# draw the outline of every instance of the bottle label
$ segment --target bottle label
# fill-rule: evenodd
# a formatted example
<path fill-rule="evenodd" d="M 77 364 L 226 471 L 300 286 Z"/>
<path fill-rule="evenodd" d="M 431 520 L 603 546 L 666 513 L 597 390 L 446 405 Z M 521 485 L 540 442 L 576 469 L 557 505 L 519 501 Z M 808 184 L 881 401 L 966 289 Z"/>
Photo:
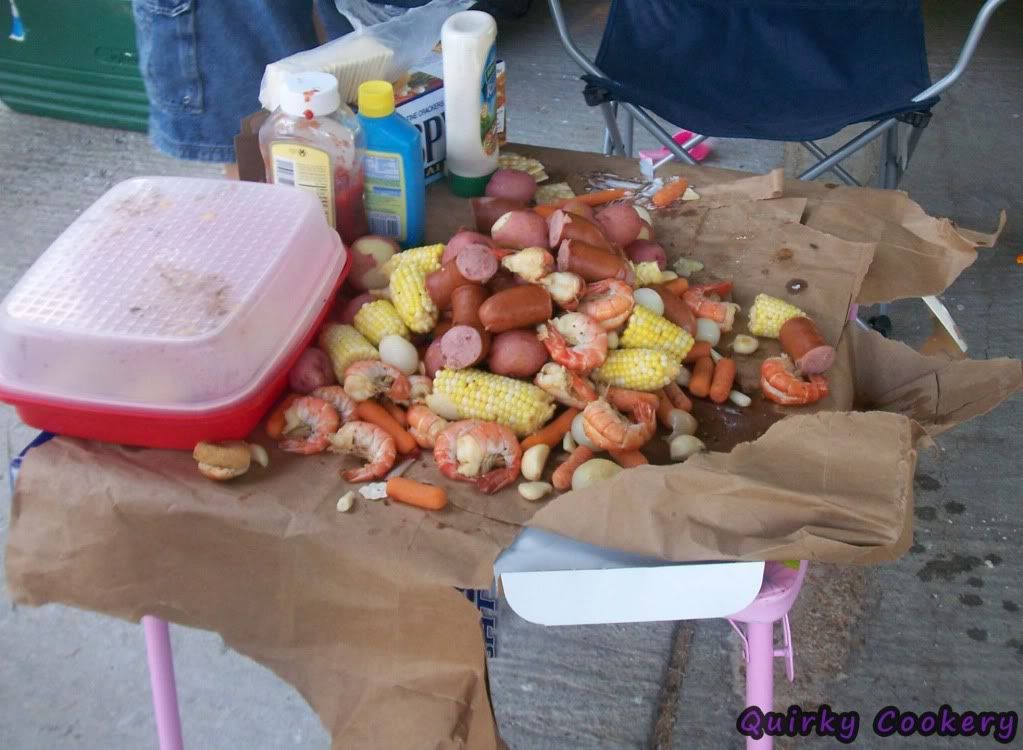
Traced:
<path fill-rule="evenodd" d="M 335 227 L 334 181 L 333 181 L 329 155 L 324 151 L 314 147 L 288 142 L 276 142 L 271 145 L 272 169 L 272 180 L 274 184 L 294 186 L 314 193 L 320 202 L 329 225 Z"/>
<path fill-rule="evenodd" d="M 391 237 L 402 243 L 407 239 L 407 221 L 406 186 L 402 160 L 397 154 L 367 150 L 364 157 L 365 196 L 366 210 L 370 233 Z"/>
<path fill-rule="evenodd" d="M 480 131 L 481 145 L 485 155 L 493 155 L 498 147 L 496 100 L 497 80 L 496 46 L 491 44 L 483 69 L 481 78 L 480 121 Z"/>

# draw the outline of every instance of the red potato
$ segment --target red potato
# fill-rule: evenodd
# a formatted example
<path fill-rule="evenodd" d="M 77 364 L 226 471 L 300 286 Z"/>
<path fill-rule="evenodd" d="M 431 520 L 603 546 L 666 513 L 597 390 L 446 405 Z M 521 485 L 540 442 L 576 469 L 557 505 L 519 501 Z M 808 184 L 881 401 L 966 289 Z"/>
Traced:
<path fill-rule="evenodd" d="M 608 239 L 619 246 L 624 247 L 637 240 L 644 224 L 643 220 L 630 203 L 619 203 L 607 206 L 596 214 L 596 220 L 601 226 Z"/>
<path fill-rule="evenodd" d="M 532 201 L 537 190 L 537 185 L 535 180 L 531 175 L 524 171 L 513 169 L 498 169 L 491 177 L 485 189 L 485 195 L 489 197 L 502 198 L 528 203 Z"/>
<path fill-rule="evenodd" d="M 492 238 L 497 245 L 518 250 L 529 247 L 549 248 L 547 224 L 542 217 L 529 210 L 515 210 L 500 216 L 493 225 L 491 231 Z"/>
<path fill-rule="evenodd" d="M 444 264 L 451 260 L 455 259 L 462 249 L 471 245 L 479 245 L 490 248 L 493 248 L 493 241 L 489 236 L 476 232 L 464 230 L 458 232 L 447 242 L 440 262 Z"/>
<path fill-rule="evenodd" d="M 526 204 L 504 198 L 485 197 L 481 198 L 472 198 L 471 204 L 477 231 L 486 234 L 490 234 L 494 224 L 500 217 L 509 212 L 526 209 Z"/>
<path fill-rule="evenodd" d="M 348 325 L 352 325 L 356 314 L 363 305 L 374 301 L 379 298 L 369 293 L 363 293 L 353 298 L 344 304 L 341 310 L 340 317 L 340 322 Z"/>
<path fill-rule="evenodd" d="M 667 255 L 665 249 L 658 243 L 648 240 L 638 239 L 626 245 L 626 253 L 629 259 L 635 263 L 648 262 L 656 262 L 660 270 L 665 270 L 667 266 Z"/>
<path fill-rule="evenodd" d="M 492 340 L 488 362 L 489 368 L 492 372 L 510 377 L 531 378 L 542 368 L 549 358 L 546 348 L 532 329 L 514 329 L 495 335 Z"/>
<path fill-rule="evenodd" d="M 427 349 L 423 357 L 423 360 L 427 376 L 433 378 L 437 371 L 444 368 L 444 356 L 441 348 L 442 338 L 436 338 Z"/>
<path fill-rule="evenodd" d="M 388 283 L 388 278 L 379 268 L 394 255 L 401 251 L 399 244 L 392 238 L 375 235 L 367 235 L 354 241 L 349 248 L 352 259 L 352 266 L 347 282 L 354 290 L 363 291 L 386 287 Z"/>
<path fill-rule="evenodd" d="M 586 203 L 577 199 L 570 199 L 560 207 L 562 211 L 582 217 L 592 221 L 596 218 L 593 207 Z"/>
<path fill-rule="evenodd" d="M 488 290 L 491 294 L 495 294 L 503 290 L 530 283 L 520 277 L 504 268 L 498 269 L 498 271 L 486 286 Z"/>
<path fill-rule="evenodd" d="M 304 351 L 290 371 L 288 376 L 290 389 L 296 393 L 307 394 L 316 388 L 336 384 L 336 380 L 330 359 L 323 350 L 313 347 Z"/>
<path fill-rule="evenodd" d="M 547 247 L 559 247 L 562 242 L 569 239 L 576 240 L 612 252 L 612 245 L 605 235 L 600 225 L 583 217 L 560 210 L 552 214 L 548 221 L 549 230 Z"/>

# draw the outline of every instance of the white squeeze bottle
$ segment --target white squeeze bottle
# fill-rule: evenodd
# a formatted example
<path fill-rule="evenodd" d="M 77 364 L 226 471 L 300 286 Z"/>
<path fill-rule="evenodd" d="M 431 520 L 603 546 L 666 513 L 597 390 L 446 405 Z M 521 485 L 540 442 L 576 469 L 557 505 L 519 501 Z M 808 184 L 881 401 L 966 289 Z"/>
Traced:
<path fill-rule="evenodd" d="M 483 196 L 488 180 L 498 167 L 498 144 L 496 112 L 496 23 L 493 17 L 482 11 L 464 11 L 452 15 L 443 25 L 441 35 L 444 85 L 446 144 L 446 176 L 449 187 L 457 196 L 470 197 Z"/>

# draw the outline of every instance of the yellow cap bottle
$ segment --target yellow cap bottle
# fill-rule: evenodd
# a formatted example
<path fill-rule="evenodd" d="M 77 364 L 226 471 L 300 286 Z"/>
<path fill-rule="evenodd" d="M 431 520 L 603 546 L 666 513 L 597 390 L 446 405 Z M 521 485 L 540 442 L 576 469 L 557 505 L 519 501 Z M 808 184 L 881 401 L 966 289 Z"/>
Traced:
<path fill-rule="evenodd" d="M 361 116 L 374 118 L 385 117 L 391 114 L 395 109 L 394 92 L 392 84 L 386 81 L 375 80 L 362 83 L 358 89 L 358 111 Z"/>

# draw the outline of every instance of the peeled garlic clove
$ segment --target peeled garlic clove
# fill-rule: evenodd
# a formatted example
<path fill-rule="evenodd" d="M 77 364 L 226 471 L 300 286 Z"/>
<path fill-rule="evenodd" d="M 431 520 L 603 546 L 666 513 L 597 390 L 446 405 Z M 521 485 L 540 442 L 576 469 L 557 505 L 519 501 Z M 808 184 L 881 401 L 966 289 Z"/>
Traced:
<path fill-rule="evenodd" d="M 752 401 L 749 396 L 733 389 L 729 394 L 729 401 L 735 405 L 742 408 L 749 407 Z"/>
<path fill-rule="evenodd" d="M 721 331 L 718 325 L 714 321 L 704 318 L 697 318 L 696 323 L 696 331 L 695 340 L 708 342 L 713 348 L 719 343 L 721 335 Z"/>
<path fill-rule="evenodd" d="M 248 444 L 248 449 L 252 460 L 262 467 L 267 469 L 269 462 L 269 457 L 267 451 L 262 445 L 256 444 Z"/>
<path fill-rule="evenodd" d="M 521 483 L 518 487 L 519 494 L 525 499 L 531 501 L 537 501 L 542 499 L 553 491 L 553 487 L 550 483 L 537 481 Z"/>
<path fill-rule="evenodd" d="M 669 414 L 669 422 L 671 429 L 671 433 L 669 441 L 681 435 L 691 435 L 695 434 L 698 424 L 696 418 L 691 414 L 681 409 L 672 409 Z"/>
<path fill-rule="evenodd" d="M 562 449 L 571 454 L 577 446 L 577 444 L 570 429 L 569 431 L 565 433 L 562 443 Z"/>
<path fill-rule="evenodd" d="M 687 367 L 681 366 L 676 381 L 677 385 L 684 387 L 688 385 L 692 375 L 691 371 Z"/>
<path fill-rule="evenodd" d="M 759 341 L 756 337 L 739 333 L 733 340 L 731 347 L 735 353 L 745 355 L 751 354 L 757 350 L 759 346 Z"/>
<path fill-rule="evenodd" d="M 576 444 L 584 446 L 593 450 L 598 450 L 591 440 L 587 437 L 583 428 L 583 414 L 579 413 L 573 420 L 571 428 L 571 434 Z"/>
<path fill-rule="evenodd" d="M 531 447 L 523 453 L 521 461 L 521 472 L 523 477 L 528 480 L 534 481 L 539 479 L 543 471 L 551 450 L 549 445 L 544 444 L 539 444 Z"/>
<path fill-rule="evenodd" d="M 379 345 L 381 361 L 396 368 L 406 375 L 412 375 L 418 371 L 419 363 L 419 358 L 417 350 L 411 342 L 400 336 L 391 334 L 383 337 Z"/>
<path fill-rule="evenodd" d="M 573 474 L 571 485 L 573 490 L 582 490 L 596 483 L 610 478 L 622 471 L 622 467 L 616 463 L 607 459 L 595 458 L 587 461 L 578 467 Z"/>
<path fill-rule="evenodd" d="M 664 311 L 664 306 L 663 299 L 655 290 L 647 288 L 639 288 L 634 293 L 634 297 L 635 303 L 644 307 L 657 315 L 663 315 Z"/>
<path fill-rule="evenodd" d="M 688 278 L 694 273 L 704 269 L 704 264 L 699 261 L 687 258 L 680 258 L 673 264 L 672 268 L 682 277 Z"/>
<path fill-rule="evenodd" d="M 705 444 L 697 438 L 691 435 L 679 435 L 671 439 L 669 446 L 670 450 L 670 456 L 672 461 L 680 462 L 685 460 L 695 454 L 705 450 Z"/>
<path fill-rule="evenodd" d="M 607 333 L 608 345 L 608 349 L 615 349 L 619 348 L 619 337 L 618 332 L 612 331 Z"/>
<path fill-rule="evenodd" d="M 336 508 L 338 512 L 347 512 L 351 510 L 353 506 L 355 498 L 355 491 L 348 491 L 337 501 Z"/>

